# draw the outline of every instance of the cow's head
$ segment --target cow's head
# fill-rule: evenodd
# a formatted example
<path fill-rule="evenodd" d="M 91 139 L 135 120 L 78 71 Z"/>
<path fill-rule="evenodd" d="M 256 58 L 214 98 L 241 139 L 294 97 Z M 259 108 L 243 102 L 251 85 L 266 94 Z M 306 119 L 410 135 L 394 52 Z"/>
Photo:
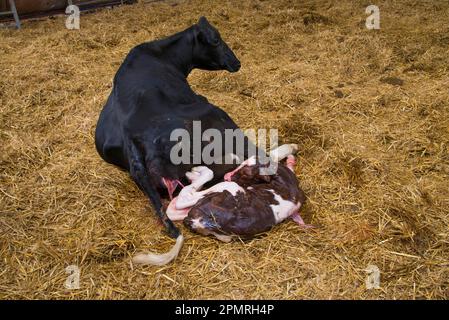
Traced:
<path fill-rule="evenodd" d="M 196 68 L 207 70 L 226 70 L 230 72 L 237 72 L 240 68 L 241 64 L 233 52 L 226 43 L 222 40 L 218 30 L 211 25 L 205 17 L 201 17 L 196 25 L 197 29 L 196 39 L 194 49 L 194 64 Z"/>

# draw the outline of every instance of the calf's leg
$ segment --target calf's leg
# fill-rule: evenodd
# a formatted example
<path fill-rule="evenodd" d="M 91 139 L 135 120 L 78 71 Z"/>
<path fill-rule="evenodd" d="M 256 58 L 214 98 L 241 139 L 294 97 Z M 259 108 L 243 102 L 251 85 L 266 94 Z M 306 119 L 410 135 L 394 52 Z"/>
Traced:
<path fill-rule="evenodd" d="M 296 144 L 284 144 L 270 151 L 270 157 L 273 161 L 278 162 L 279 162 L 288 156 L 291 155 L 295 154 L 298 150 L 298 145 Z"/>

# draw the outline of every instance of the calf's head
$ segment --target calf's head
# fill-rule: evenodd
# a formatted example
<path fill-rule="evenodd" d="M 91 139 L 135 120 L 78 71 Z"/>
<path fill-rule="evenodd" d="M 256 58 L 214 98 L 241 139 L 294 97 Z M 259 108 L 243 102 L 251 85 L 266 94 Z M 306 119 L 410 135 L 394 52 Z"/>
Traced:
<path fill-rule="evenodd" d="M 240 62 L 226 43 L 222 40 L 218 30 L 211 25 L 205 17 L 201 17 L 196 25 L 197 32 L 195 36 L 194 55 L 194 64 L 196 68 L 207 70 L 226 70 L 230 72 L 237 72 L 240 68 Z"/>
<path fill-rule="evenodd" d="M 274 176 L 268 175 L 264 175 L 260 174 L 260 170 L 263 166 L 258 163 L 251 165 L 247 165 L 239 170 L 231 177 L 231 181 L 235 182 L 244 187 L 247 187 L 255 184 L 264 183 L 270 183 L 273 177 Z"/>

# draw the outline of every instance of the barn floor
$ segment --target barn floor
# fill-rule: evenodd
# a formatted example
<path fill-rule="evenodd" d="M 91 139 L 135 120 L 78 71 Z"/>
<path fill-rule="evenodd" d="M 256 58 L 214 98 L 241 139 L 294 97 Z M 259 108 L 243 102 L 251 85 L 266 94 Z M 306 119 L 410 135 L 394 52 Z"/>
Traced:
<path fill-rule="evenodd" d="M 0 29 L 0 171 L 0 298 L 87 299 L 263 298 L 286 299 L 396 299 L 449 298 L 449 25 L 449 4 L 445 1 L 377 1 L 381 14 L 381 30 L 366 30 L 365 24 L 367 1 L 233 1 L 179 0 L 119 7 L 81 15 L 81 31 L 67 31 L 64 16 L 24 22 L 22 31 Z M 126 174 L 103 162 L 95 152 L 93 135 L 97 117 L 111 89 L 111 81 L 124 56 L 134 45 L 183 30 L 204 14 L 214 23 L 241 60 L 243 68 L 237 73 L 193 71 L 189 79 L 194 89 L 225 110 L 244 128 L 278 128 L 283 142 L 297 142 L 300 146 L 297 174 L 309 199 L 302 216 L 318 228 L 303 231 L 290 221 L 251 241 L 224 243 L 183 230 L 187 240 L 176 262 L 164 267 L 132 267 L 129 257 L 141 250 L 167 251 L 175 242 L 163 234 L 144 196 Z M 65 290 L 66 267 L 73 264 L 80 267 L 80 289 Z M 380 289 L 366 289 L 367 265 L 376 265 L 380 271 Z"/>

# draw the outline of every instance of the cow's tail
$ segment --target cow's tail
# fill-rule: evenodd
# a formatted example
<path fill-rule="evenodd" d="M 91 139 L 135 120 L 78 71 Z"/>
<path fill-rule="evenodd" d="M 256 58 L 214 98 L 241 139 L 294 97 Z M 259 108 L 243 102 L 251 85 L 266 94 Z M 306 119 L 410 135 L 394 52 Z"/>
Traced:
<path fill-rule="evenodd" d="M 134 256 L 132 260 L 134 264 L 149 265 L 155 265 L 160 266 L 165 265 L 174 260 L 178 255 L 184 242 L 184 238 L 182 234 L 179 234 L 174 245 L 171 250 L 166 253 L 162 254 L 146 253 L 140 253 Z"/>

